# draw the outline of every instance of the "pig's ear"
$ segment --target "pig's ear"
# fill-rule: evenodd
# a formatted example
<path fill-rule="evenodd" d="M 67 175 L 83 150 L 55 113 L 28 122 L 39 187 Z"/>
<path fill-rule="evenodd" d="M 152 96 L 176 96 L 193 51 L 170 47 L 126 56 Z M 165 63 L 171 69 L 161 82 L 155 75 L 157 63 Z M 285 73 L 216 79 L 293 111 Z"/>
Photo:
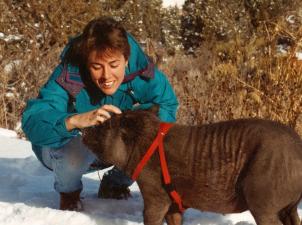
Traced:
<path fill-rule="evenodd" d="M 137 116 L 126 116 L 122 118 L 121 123 L 120 131 L 122 135 L 123 140 L 126 142 L 132 142 L 137 139 L 135 138 L 140 136 L 139 135 L 138 132 L 143 129 L 140 127 L 144 125 L 143 124 Z"/>
<path fill-rule="evenodd" d="M 84 144 L 86 145 L 90 148 L 92 148 L 92 146 L 97 146 L 98 144 L 99 138 L 99 134 L 98 129 L 95 125 L 94 127 L 92 127 L 81 129 L 82 135 L 82 139 Z"/>
<path fill-rule="evenodd" d="M 128 115 L 125 115 L 121 120 L 121 128 L 123 128 L 127 130 L 131 130 L 135 131 L 140 128 L 141 128 L 142 124 L 141 118 L 135 114 L 131 115 L 132 114 Z"/>
<path fill-rule="evenodd" d="M 158 113 L 160 108 L 158 104 L 153 104 L 155 105 L 151 105 L 153 106 L 149 108 L 148 111 L 152 113 L 157 116 L 158 116 Z"/>

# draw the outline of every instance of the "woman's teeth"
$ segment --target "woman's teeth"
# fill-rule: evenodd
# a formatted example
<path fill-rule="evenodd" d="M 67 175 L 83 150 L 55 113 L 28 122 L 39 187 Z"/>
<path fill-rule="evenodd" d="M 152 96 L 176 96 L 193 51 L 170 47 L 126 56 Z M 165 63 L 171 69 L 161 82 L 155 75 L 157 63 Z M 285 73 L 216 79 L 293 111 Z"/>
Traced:
<path fill-rule="evenodd" d="M 104 82 L 103 85 L 104 87 L 109 88 L 113 85 L 114 82 L 112 81 L 108 82 Z"/>

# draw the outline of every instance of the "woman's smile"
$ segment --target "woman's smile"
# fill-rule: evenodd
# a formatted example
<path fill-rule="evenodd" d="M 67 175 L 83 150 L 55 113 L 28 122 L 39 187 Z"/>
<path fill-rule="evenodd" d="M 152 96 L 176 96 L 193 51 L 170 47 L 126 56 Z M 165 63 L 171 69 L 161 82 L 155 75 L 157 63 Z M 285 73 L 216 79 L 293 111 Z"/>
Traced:
<path fill-rule="evenodd" d="M 106 81 L 104 82 L 100 81 L 100 86 L 103 86 L 103 88 L 108 89 L 112 88 L 114 85 L 115 81 Z"/>

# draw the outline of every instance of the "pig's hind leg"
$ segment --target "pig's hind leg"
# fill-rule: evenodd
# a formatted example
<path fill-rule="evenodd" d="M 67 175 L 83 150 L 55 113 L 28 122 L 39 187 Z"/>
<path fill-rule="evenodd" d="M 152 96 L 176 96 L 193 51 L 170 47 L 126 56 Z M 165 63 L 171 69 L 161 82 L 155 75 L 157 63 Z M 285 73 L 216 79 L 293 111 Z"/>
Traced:
<path fill-rule="evenodd" d="M 256 221 L 257 225 L 272 225 L 270 224 L 279 225 L 300 225 L 300 220 L 297 211 L 297 206 L 299 202 L 300 198 L 300 194 L 293 192 L 289 192 L 290 188 L 283 189 L 281 185 L 277 185 L 268 179 L 262 179 L 263 177 L 254 175 L 256 173 L 252 173 L 244 179 L 242 191 L 247 204 L 248 208 Z"/>
<path fill-rule="evenodd" d="M 298 215 L 297 208 L 298 203 L 297 203 L 293 205 L 295 206 L 289 206 L 281 210 L 279 214 L 280 218 L 284 225 L 300 225 L 300 219 Z"/>
<path fill-rule="evenodd" d="M 265 174 L 258 174 L 255 170 L 251 170 L 244 179 L 242 185 L 242 192 L 246 202 L 248 208 L 253 216 L 255 220 L 257 225 L 283 225 L 278 213 L 283 206 L 279 206 L 278 199 L 278 194 L 273 191 L 271 184 L 266 178 Z"/>
<path fill-rule="evenodd" d="M 246 191 L 245 194 L 246 202 L 248 206 L 248 208 L 253 216 L 257 225 L 286 225 L 288 224 L 283 224 L 280 219 L 278 214 L 278 210 L 275 210 L 270 207 L 270 203 L 266 202 L 263 198 L 259 196 L 255 196 L 247 192 Z"/>

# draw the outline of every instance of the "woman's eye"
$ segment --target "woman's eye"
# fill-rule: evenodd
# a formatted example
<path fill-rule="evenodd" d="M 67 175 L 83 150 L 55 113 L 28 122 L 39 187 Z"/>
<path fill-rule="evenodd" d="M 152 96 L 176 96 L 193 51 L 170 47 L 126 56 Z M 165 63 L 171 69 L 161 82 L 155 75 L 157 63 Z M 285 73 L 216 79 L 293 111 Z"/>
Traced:
<path fill-rule="evenodd" d="M 112 69 L 113 68 L 116 68 L 120 65 L 116 64 L 111 64 Z"/>
<path fill-rule="evenodd" d="M 91 67 L 95 70 L 98 70 L 102 68 L 100 67 L 102 66 L 94 65 Z"/>

